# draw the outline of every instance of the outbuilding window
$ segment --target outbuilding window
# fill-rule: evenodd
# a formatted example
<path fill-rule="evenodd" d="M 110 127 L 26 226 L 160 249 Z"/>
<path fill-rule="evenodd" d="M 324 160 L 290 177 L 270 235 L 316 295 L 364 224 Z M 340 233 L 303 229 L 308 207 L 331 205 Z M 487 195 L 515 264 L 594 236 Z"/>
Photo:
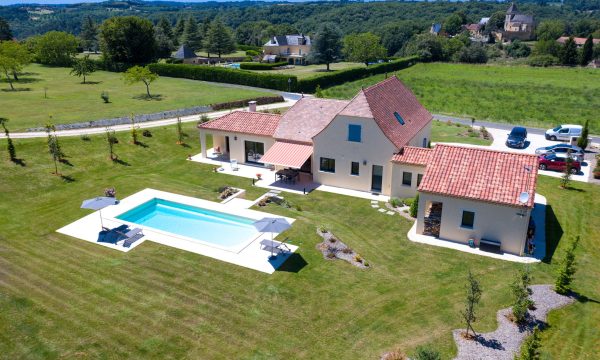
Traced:
<path fill-rule="evenodd" d="M 474 219 L 475 213 L 471 211 L 463 211 L 462 216 L 461 227 L 468 228 L 472 229 L 474 225 Z"/>
<path fill-rule="evenodd" d="M 402 184 L 407 186 L 411 186 L 412 182 L 412 173 L 410 172 L 403 172 Z"/>

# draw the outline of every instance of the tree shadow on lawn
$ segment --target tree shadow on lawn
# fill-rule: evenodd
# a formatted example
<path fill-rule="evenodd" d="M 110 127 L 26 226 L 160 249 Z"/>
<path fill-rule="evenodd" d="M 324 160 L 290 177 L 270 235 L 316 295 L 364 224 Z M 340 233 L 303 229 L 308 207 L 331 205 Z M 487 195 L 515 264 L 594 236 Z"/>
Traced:
<path fill-rule="evenodd" d="M 276 271 L 297 273 L 303 268 L 309 264 L 306 261 L 301 255 L 297 253 L 293 253 L 286 259 L 284 263 L 279 266 Z"/>
<path fill-rule="evenodd" d="M 29 88 L 18 88 L 18 87 L 14 89 L 6 88 L 1 89 L 1 91 L 6 92 L 21 92 L 30 91 L 33 89 Z"/>
<path fill-rule="evenodd" d="M 161 101 L 163 100 L 163 96 L 161 94 L 157 94 L 151 95 L 149 98 L 146 94 L 143 94 L 139 95 L 133 96 L 133 99 L 139 100 L 154 101 Z"/>
<path fill-rule="evenodd" d="M 113 162 L 114 163 L 125 166 L 130 166 L 132 165 L 124 160 L 117 158 L 116 158 L 112 160 Z"/>
<path fill-rule="evenodd" d="M 25 161 L 23 159 L 19 158 L 13 158 L 15 159 L 11 159 L 11 160 L 13 163 L 22 167 L 25 167 L 26 165 Z"/>
<path fill-rule="evenodd" d="M 59 162 L 65 165 L 72 167 L 74 166 L 68 159 L 62 158 L 64 159 L 60 159 Z"/>
<path fill-rule="evenodd" d="M 562 237 L 564 232 L 553 210 L 552 205 L 546 205 L 546 222 L 545 226 L 546 234 L 546 255 L 542 261 L 546 263 L 550 263 L 558 245 L 558 244 Z"/>
<path fill-rule="evenodd" d="M 68 175 L 63 175 L 61 174 L 60 176 L 62 180 L 66 182 L 67 183 L 71 183 L 77 181 L 72 176 Z"/>
<path fill-rule="evenodd" d="M 138 141 L 134 144 L 137 146 L 139 146 L 143 148 L 149 148 L 149 144 L 148 146 L 147 144 L 143 142 Z"/>
<path fill-rule="evenodd" d="M 92 81 L 86 80 L 86 82 L 85 83 L 81 82 L 79 83 L 82 85 L 96 85 L 104 83 L 101 81 Z"/>

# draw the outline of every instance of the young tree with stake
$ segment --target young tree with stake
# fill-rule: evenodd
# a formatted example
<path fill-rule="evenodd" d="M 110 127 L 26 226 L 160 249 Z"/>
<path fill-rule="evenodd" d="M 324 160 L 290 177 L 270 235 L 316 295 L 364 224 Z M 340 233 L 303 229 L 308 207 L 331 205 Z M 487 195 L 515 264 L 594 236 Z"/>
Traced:
<path fill-rule="evenodd" d="M 578 235 L 575 240 L 571 243 L 565 254 L 565 256 L 558 269 L 557 277 L 555 283 L 555 290 L 557 293 L 565 295 L 570 291 L 570 285 L 573 279 L 573 277 L 576 271 L 575 262 L 575 251 L 578 245 L 579 239 L 580 239 Z"/>
<path fill-rule="evenodd" d="M 17 164 L 18 160 L 16 156 L 16 152 L 15 147 L 11 138 L 10 137 L 10 133 L 7 127 L 6 126 L 6 122 L 7 124 L 8 120 L 9 119 L 0 117 L 0 124 L 3 128 L 7 139 L 7 150 L 9 155 L 9 159 L 13 162 Z"/>
<path fill-rule="evenodd" d="M 178 142 L 177 140 L 176 144 L 180 145 L 184 144 L 183 138 L 184 140 L 185 135 L 182 128 L 182 122 L 180 117 L 178 117 L 177 120 L 177 127 Z"/>
<path fill-rule="evenodd" d="M 83 84 L 87 83 L 86 82 L 86 77 L 92 73 L 96 70 L 94 63 L 90 60 L 89 55 L 86 55 L 82 58 L 75 59 L 70 74 L 79 77 L 83 77 Z"/>
<path fill-rule="evenodd" d="M 475 312 L 475 306 L 479 303 L 481 296 L 482 292 L 479 281 L 475 277 L 469 269 L 468 275 L 467 294 L 465 304 L 465 309 L 461 313 L 466 323 L 466 338 L 470 337 L 469 332 L 471 330 L 473 334 L 472 337 L 476 336 L 476 333 L 472 326 L 473 323 L 477 320 Z"/>

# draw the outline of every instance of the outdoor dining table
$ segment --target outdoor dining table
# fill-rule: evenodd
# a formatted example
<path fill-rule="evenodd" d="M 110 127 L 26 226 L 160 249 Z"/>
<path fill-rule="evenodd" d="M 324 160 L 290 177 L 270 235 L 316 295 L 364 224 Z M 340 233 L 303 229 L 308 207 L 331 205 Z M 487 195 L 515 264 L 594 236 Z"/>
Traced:
<path fill-rule="evenodd" d="M 297 170 L 289 169 L 281 169 L 283 170 L 279 170 L 275 173 L 278 179 L 282 179 L 284 181 L 295 181 L 295 178 L 298 177 L 298 172 Z"/>

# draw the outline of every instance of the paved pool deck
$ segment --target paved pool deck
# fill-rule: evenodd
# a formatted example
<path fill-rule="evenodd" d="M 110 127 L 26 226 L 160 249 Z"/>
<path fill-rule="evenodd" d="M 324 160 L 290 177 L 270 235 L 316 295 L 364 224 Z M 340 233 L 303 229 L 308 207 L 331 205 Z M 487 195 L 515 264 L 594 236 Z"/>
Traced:
<path fill-rule="evenodd" d="M 224 204 L 152 189 L 145 189 L 123 199 L 116 205 L 109 206 L 101 211 L 104 227 L 113 228 L 125 224 L 134 227 L 142 228 L 144 236 L 128 248 L 122 246 L 122 241 L 115 244 L 98 242 L 99 234 L 101 227 L 100 212 L 96 211 L 57 230 L 57 232 L 82 240 L 123 252 L 128 252 L 148 241 L 195 253 L 251 269 L 271 274 L 280 266 L 299 248 L 295 245 L 287 244 L 288 250 L 284 251 L 276 250 L 277 256 L 271 260 L 271 248 L 264 247 L 265 243 L 271 244 L 271 233 L 258 233 L 239 249 L 226 249 L 213 245 L 190 239 L 136 224 L 130 224 L 115 217 L 153 198 L 159 198 L 197 207 L 213 210 L 257 220 L 267 217 L 279 217 L 272 214 L 248 209 L 243 206 L 251 206 L 254 202 L 241 199 L 235 199 Z M 295 219 L 285 217 L 287 221 L 293 224 Z M 273 245 L 279 245 L 279 241 L 275 240 Z M 277 237 L 279 233 L 274 233 L 273 238 Z"/>

